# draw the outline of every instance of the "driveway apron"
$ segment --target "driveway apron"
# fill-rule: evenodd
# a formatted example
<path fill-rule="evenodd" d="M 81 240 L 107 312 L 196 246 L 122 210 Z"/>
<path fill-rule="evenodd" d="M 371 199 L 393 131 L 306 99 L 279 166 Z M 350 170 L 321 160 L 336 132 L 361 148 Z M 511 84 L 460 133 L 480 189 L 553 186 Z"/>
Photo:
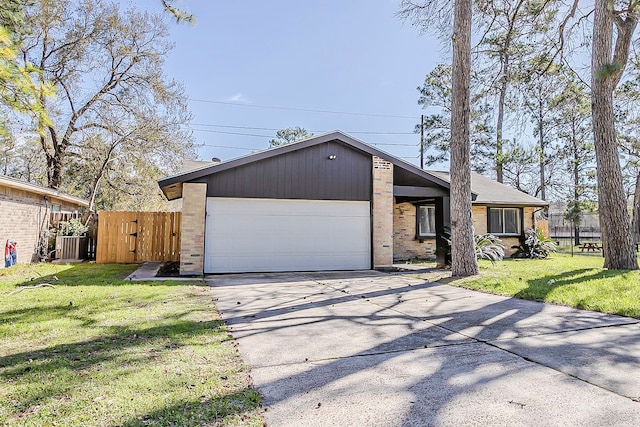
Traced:
<path fill-rule="evenodd" d="M 240 352 L 250 368 L 254 384 L 263 397 L 264 415 L 269 426 L 334 426 L 540 425 L 640 425 L 640 324 L 639 320 L 486 294 L 406 276 L 366 271 L 221 275 L 207 277 L 223 317 L 239 345 Z"/>

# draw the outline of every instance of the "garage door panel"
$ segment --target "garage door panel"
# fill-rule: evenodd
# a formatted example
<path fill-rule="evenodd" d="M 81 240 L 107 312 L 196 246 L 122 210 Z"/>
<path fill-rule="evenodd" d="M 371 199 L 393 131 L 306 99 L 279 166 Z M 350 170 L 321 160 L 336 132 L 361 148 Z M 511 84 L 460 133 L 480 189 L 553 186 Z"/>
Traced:
<path fill-rule="evenodd" d="M 345 262 L 343 258 L 330 254 L 316 257 L 312 260 L 307 257 L 294 254 L 287 257 L 288 264 L 284 266 L 275 264 L 272 259 L 247 256 L 243 257 L 239 256 L 217 257 L 211 267 L 221 271 L 207 271 L 209 273 L 252 272 L 292 271 L 289 265 L 295 265 L 295 271 L 343 270 L 357 269 L 353 265 L 353 261 Z M 363 256 L 362 262 L 369 262 Z"/>
<path fill-rule="evenodd" d="M 222 272 L 299 271 L 345 269 L 369 269 L 371 264 L 370 247 L 370 210 L 368 202 L 325 201 L 209 198 L 207 202 L 207 219 L 205 253 L 205 273 Z"/>

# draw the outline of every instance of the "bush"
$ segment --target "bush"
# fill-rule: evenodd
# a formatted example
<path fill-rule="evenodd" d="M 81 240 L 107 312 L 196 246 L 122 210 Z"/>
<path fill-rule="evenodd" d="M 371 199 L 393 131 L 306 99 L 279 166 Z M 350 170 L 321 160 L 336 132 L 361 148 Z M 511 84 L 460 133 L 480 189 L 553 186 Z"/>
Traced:
<path fill-rule="evenodd" d="M 520 246 L 513 246 L 517 250 L 512 256 L 512 258 L 523 258 L 540 259 L 545 258 L 552 252 L 557 252 L 557 245 L 554 240 L 544 235 L 541 229 L 530 229 L 526 231 L 523 239 L 522 237 Z"/>
<path fill-rule="evenodd" d="M 506 247 L 499 238 L 491 234 L 483 234 L 479 235 L 475 235 L 474 238 L 475 253 L 477 259 L 487 259 L 494 263 L 503 259 L 504 257 Z"/>
<path fill-rule="evenodd" d="M 474 235 L 474 247 L 476 259 L 487 259 L 494 263 L 503 259 L 504 257 L 505 246 L 499 238 L 491 234 L 487 233 L 488 234 Z M 437 249 L 436 253 L 441 252 L 440 253 L 445 255 L 445 261 L 446 265 L 451 265 L 451 232 L 450 227 L 446 226 L 444 228 L 443 237 L 447 243 L 446 247 Z"/>
<path fill-rule="evenodd" d="M 81 236 L 85 235 L 88 229 L 79 219 L 74 218 L 67 221 L 61 221 L 58 226 L 57 235 L 60 236 Z"/>

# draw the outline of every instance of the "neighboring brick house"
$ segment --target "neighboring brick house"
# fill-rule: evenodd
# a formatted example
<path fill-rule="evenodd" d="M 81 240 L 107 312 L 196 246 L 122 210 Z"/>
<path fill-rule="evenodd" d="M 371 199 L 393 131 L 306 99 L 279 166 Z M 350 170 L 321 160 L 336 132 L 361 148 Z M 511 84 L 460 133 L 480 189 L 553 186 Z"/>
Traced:
<path fill-rule="evenodd" d="M 4 247 L 8 239 L 13 239 L 17 241 L 18 263 L 28 263 L 38 260 L 38 248 L 41 232 L 49 228 L 50 218 L 52 213 L 56 216 L 64 218 L 81 212 L 88 207 L 88 201 L 72 196 L 64 194 L 52 189 L 43 187 L 5 176 L 0 176 L 0 233 L 0 244 L 4 255 Z M 2 268 L 4 268 L 4 262 L 1 262 Z"/>
<path fill-rule="evenodd" d="M 160 180 L 159 185 L 169 200 L 182 199 L 181 274 L 245 272 L 336 270 L 387 268 L 396 260 L 434 256 L 436 247 L 446 246 L 443 231 L 449 220 L 449 182 L 447 173 L 426 171 L 343 133 L 337 131 L 217 164 L 206 166 Z M 509 246 L 532 224 L 534 211 L 548 203 L 474 174 L 474 218 L 477 232 L 499 227 Z"/>

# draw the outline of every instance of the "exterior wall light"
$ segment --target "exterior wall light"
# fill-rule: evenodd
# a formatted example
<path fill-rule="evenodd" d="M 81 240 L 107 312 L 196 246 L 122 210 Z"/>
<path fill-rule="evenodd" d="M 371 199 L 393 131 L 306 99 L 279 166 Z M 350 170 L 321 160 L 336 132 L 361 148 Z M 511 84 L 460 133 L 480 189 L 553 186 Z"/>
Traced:
<path fill-rule="evenodd" d="M 328 158 L 330 160 L 335 160 L 337 156 L 335 155 L 329 155 Z"/>

